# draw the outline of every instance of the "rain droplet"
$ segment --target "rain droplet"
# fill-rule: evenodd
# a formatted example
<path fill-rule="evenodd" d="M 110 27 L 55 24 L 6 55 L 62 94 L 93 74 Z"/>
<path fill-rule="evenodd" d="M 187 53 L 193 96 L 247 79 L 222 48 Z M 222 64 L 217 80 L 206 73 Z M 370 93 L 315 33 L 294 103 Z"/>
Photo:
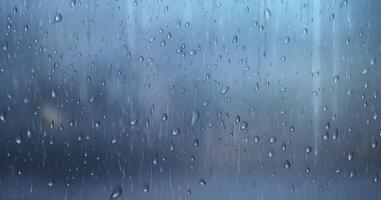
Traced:
<path fill-rule="evenodd" d="M 122 187 L 120 185 L 116 185 L 118 186 L 115 186 L 112 193 L 110 197 L 111 199 L 115 199 L 121 197 L 123 192 Z"/>
<path fill-rule="evenodd" d="M 194 139 L 193 144 L 194 148 L 195 147 L 199 146 L 199 140 L 198 139 Z"/>
<path fill-rule="evenodd" d="M 334 83 L 338 83 L 340 79 L 339 75 L 335 75 L 333 78 Z"/>
<path fill-rule="evenodd" d="M 329 17 L 329 21 L 332 21 L 334 19 L 335 15 L 333 12 Z"/>
<path fill-rule="evenodd" d="M 221 91 L 222 95 L 224 95 L 228 92 L 230 88 L 227 86 Z"/>
<path fill-rule="evenodd" d="M 271 10 L 268 8 L 267 7 L 264 11 L 264 17 L 267 21 L 268 20 L 270 19 L 272 14 L 271 15 Z"/>
<path fill-rule="evenodd" d="M 290 42 L 290 37 L 288 36 L 284 39 L 284 43 L 287 44 Z"/>
<path fill-rule="evenodd" d="M 240 126 L 240 130 L 242 130 L 242 131 L 246 129 L 247 129 L 248 123 L 246 121 L 242 121 Z"/>
<path fill-rule="evenodd" d="M 199 182 L 200 185 L 202 186 L 206 186 L 206 181 L 204 179 L 200 179 Z"/>
<path fill-rule="evenodd" d="M 172 135 L 174 136 L 178 136 L 180 133 L 180 129 L 179 128 L 176 128 L 172 129 Z"/>
<path fill-rule="evenodd" d="M 236 35 L 235 34 L 232 40 L 232 43 L 235 44 L 238 42 L 238 36 Z"/>
<path fill-rule="evenodd" d="M 348 161 L 351 161 L 353 158 L 353 152 L 349 152 L 347 156 Z"/>
<path fill-rule="evenodd" d="M 150 190 L 149 186 L 146 182 L 144 185 L 143 191 L 146 193 L 148 193 Z"/>
<path fill-rule="evenodd" d="M 51 180 L 48 181 L 48 186 L 51 187 L 54 185 L 53 181 Z"/>
<path fill-rule="evenodd" d="M 0 120 L 3 122 L 5 122 L 7 117 L 6 112 L 4 111 L 2 112 L 1 112 L 0 116 Z"/>
<path fill-rule="evenodd" d="M 76 0 L 71 0 L 70 2 L 70 6 L 71 8 L 75 7 L 76 3 Z"/>
<path fill-rule="evenodd" d="M 307 153 L 310 153 L 312 151 L 312 147 L 311 146 L 307 146 L 305 149 L 306 154 Z"/>
<path fill-rule="evenodd" d="M 373 140 L 371 146 L 372 148 L 376 148 L 378 143 L 377 142 L 376 140 Z"/>
<path fill-rule="evenodd" d="M 284 164 L 284 168 L 287 169 L 289 169 L 291 166 L 290 162 L 287 160 L 286 160 Z"/>
<path fill-rule="evenodd" d="M 198 122 L 200 114 L 198 114 L 200 113 L 196 110 L 192 112 L 192 118 L 191 116 L 190 126 L 192 127 Z"/>
<path fill-rule="evenodd" d="M 54 16 L 54 20 L 57 24 L 58 23 L 62 21 L 62 14 L 58 13 Z"/>
<path fill-rule="evenodd" d="M 167 121 L 168 117 L 166 113 L 165 112 L 162 116 L 162 121 Z"/>

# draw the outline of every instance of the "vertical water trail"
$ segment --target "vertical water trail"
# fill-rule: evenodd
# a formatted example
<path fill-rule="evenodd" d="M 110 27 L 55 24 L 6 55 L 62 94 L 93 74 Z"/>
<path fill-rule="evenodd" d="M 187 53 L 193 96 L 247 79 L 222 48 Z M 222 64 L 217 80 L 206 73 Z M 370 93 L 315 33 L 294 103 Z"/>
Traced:
<path fill-rule="evenodd" d="M 313 92 L 317 91 L 317 96 L 313 95 L 312 99 L 313 107 L 313 125 L 314 145 L 314 154 L 317 155 L 318 153 L 319 130 L 320 122 L 321 95 L 319 91 L 321 86 L 320 69 L 321 68 L 320 63 L 321 58 L 320 54 L 321 34 L 321 18 L 320 13 L 321 7 L 320 0 L 314 0 L 313 9 L 313 15 L 314 19 L 313 28 L 312 35 L 313 33 L 312 56 L 312 72 L 316 74 L 313 78 Z M 315 73 L 318 72 L 319 74 Z"/>

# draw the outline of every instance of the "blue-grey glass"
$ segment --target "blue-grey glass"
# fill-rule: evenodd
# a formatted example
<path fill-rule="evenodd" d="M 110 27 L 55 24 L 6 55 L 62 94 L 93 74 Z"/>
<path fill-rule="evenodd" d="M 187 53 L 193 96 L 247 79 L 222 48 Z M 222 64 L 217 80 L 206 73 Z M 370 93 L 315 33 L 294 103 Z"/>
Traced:
<path fill-rule="evenodd" d="M 381 90 L 381 1 L 375 0 L 117 0 L 0 0 L 0 199 L 95 199 L 161 199 L 224 199 L 228 200 L 253 199 L 263 200 L 278 199 L 369 199 L 374 200 L 381 199 L 381 129 L 380 116 L 381 102 L 378 96 Z"/>

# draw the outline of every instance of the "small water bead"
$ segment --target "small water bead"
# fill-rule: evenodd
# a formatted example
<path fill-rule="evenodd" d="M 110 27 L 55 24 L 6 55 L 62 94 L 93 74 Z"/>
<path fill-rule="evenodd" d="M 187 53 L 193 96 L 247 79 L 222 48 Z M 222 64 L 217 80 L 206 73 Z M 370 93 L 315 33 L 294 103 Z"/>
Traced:
<path fill-rule="evenodd" d="M 288 36 L 284 39 L 284 43 L 287 44 L 290 42 L 290 37 Z"/>
<path fill-rule="evenodd" d="M 56 98 L 56 93 L 53 89 L 51 92 L 51 95 L 53 99 Z"/>
<path fill-rule="evenodd" d="M 76 0 L 71 0 L 70 3 L 70 7 L 73 8 L 76 6 Z"/>
<path fill-rule="evenodd" d="M 196 110 L 192 112 L 192 118 L 191 116 L 190 126 L 192 127 L 198 122 L 200 115 L 200 113 Z"/>
<path fill-rule="evenodd" d="M 377 144 L 377 140 L 373 140 L 371 146 L 373 149 L 377 147 L 378 143 Z"/>
<path fill-rule="evenodd" d="M 276 137 L 275 136 L 271 136 L 269 139 L 270 144 L 272 144 L 276 142 Z"/>
<path fill-rule="evenodd" d="M 0 114 L 0 121 L 5 122 L 7 117 L 7 115 L 5 111 L 2 111 Z"/>
<path fill-rule="evenodd" d="M 310 153 L 312 151 L 312 147 L 311 146 L 307 146 L 305 149 L 306 154 L 307 153 Z"/>
<path fill-rule="evenodd" d="M 166 41 L 164 40 L 163 39 L 160 43 L 161 48 L 162 47 L 165 47 L 166 45 Z"/>
<path fill-rule="evenodd" d="M 349 174 L 350 179 L 351 178 L 354 178 L 356 174 L 356 170 L 354 169 L 352 169 Z"/>
<path fill-rule="evenodd" d="M 136 125 L 137 121 L 138 120 L 133 119 L 131 120 L 130 121 L 130 125 L 132 126 Z"/>
<path fill-rule="evenodd" d="M 247 14 L 248 13 L 250 9 L 249 8 L 247 5 L 244 10 Z"/>
<path fill-rule="evenodd" d="M 163 120 L 161 121 L 167 121 L 168 117 L 166 113 L 163 114 L 161 119 Z"/>
<path fill-rule="evenodd" d="M 291 164 L 287 159 L 284 164 L 284 168 L 287 169 L 289 169 L 291 166 Z"/>
<path fill-rule="evenodd" d="M 123 192 L 122 187 L 120 185 L 116 185 L 118 186 L 115 186 L 110 196 L 110 199 L 116 199 L 122 196 Z"/>
<path fill-rule="evenodd" d="M 268 157 L 271 158 L 274 156 L 274 152 L 275 151 L 271 150 L 269 151 L 268 152 Z"/>
<path fill-rule="evenodd" d="M 54 182 L 51 180 L 48 181 L 48 186 L 51 187 L 54 185 Z"/>
<path fill-rule="evenodd" d="M 232 41 L 233 44 L 236 44 L 238 41 L 238 36 L 236 35 L 234 35 Z"/>
<path fill-rule="evenodd" d="M 265 20 L 270 20 L 271 18 L 271 14 L 272 16 L 271 10 L 268 8 L 267 7 L 264 11 L 264 16 Z"/>
<path fill-rule="evenodd" d="M 282 146 L 281 150 L 282 148 L 282 151 L 285 151 L 287 147 L 286 143 L 283 143 Z"/>
<path fill-rule="evenodd" d="M 17 144 L 21 144 L 22 142 L 22 138 L 20 136 L 16 138 L 16 142 Z"/>
<path fill-rule="evenodd" d="M 178 136 L 180 133 L 180 129 L 179 128 L 176 128 L 172 129 L 172 135 L 174 136 Z"/>
<path fill-rule="evenodd" d="M 99 120 L 97 122 L 96 120 L 95 127 L 98 128 L 102 125 L 101 124 Z"/>
<path fill-rule="evenodd" d="M 238 124 L 240 121 L 240 116 L 238 114 L 235 119 L 235 124 Z"/>
<path fill-rule="evenodd" d="M 335 18 L 335 14 L 333 12 L 329 17 L 329 21 L 331 21 Z"/>
<path fill-rule="evenodd" d="M 340 80 L 340 79 L 339 75 L 335 75 L 333 78 L 334 83 L 338 83 Z"/>
<path fill-rule="evenodd" d="M 31 138 L 32 134 L 32 130 L 31 129 L 27 129 L 26 133 L 28 138 Z"/>
<path fill-rule="evenodd" d="M 290 132 L 295 132 L 295 127 L 293 126 L 290 127 Z"/>
<path fill-rule="evenodd" d="M 240 127 L 241 132 L 242 131 L 246 129 L 247 129 L 248 125 L 249 124 L 245 121 L 242 121 Z"/>
<path fill-rule="evenodd" d="M 378 116 L 378 113 L 374 113 L 373 116 L 373 120 L 377 120 Z"/>
<path fill-rule="evenodd" d="M 354 160 L 353 159 L 354 153 L 353 152 L 349 152 L 347 156 L 348 161 Z"/>
<path fill-rule="evenodd" d="M 254 138 L 254 142 L 257 143 L 260 141 L 260 137 L 259 136 L 255 136 Z"/>
<path fill-rule="evenodd" d="M 199 184 L 202 186 L 206 186 L 206 181 L 205 180 L 201 178 L 199 181 Z"/>
<path fill-rule="evenodd" d="M 199 140 L 198 139 L 194 139 L 193 144 L 194 147 L 198 147 L 199 145 Z"/>
<path fill-rule="evenodd" d="M 56 13 L 56 15 L 54 16 L 54 20 L 57 24 L 58 23 L 62 21 L 62 14 L 58 13 Z"/>
<path fill-rule="evenodd" d="M 222 96 L 223 95 L 224 95 L 228 92 L 230 88 L 227 86 L 221 91 Z"/>
<path fill-rule="evenodd" d="M 145 183 L 143 188 L 143 192 L 148 193 L 150 190 L 149 185 L 146 183 Z"/>

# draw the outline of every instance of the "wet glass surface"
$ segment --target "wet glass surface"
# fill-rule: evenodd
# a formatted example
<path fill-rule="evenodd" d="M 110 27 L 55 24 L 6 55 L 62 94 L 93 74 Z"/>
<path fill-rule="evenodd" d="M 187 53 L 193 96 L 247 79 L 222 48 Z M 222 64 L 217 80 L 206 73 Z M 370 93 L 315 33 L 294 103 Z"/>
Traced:
<path fill-rule="evenodd" d="M 381 54 L 381 3 L 376 0 L 237 0 L 233 1 L 215 0 L 35 0 L 0 0 L 0 199 L 136 199 L 182 200 L 187 199 L 272 199 L 381 199 L 381 148 L 380 100 L 381 72 L 379 58 Z"/>

